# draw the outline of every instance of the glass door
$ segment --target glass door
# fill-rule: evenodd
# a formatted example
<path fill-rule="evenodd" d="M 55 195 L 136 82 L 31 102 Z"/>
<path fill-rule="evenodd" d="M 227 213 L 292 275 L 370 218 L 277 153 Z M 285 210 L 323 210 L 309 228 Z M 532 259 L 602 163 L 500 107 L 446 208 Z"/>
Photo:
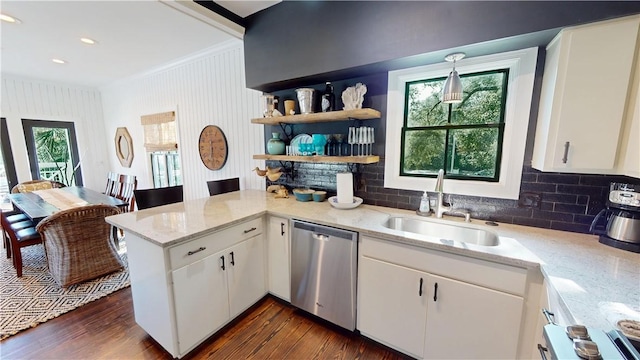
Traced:
<path fill-rule="evenodd" d="M 78 152 L 75 131 L 74 122 L 32 120 L 22 119 L 32 176 L 33 179 L 40 179 L 60 182 L 67 186 L 82 185 L 81 165 Z"/>
<path fill-rule="evenodd" d="M 2 211 L 8 211 L 13 209 L 10 201 L 7 196 L 10 192 L 11 188 L 17 184 L 17 177 L 12 154 L 6 119 L 4 118 L 0 118 L 0 207 Z"/>

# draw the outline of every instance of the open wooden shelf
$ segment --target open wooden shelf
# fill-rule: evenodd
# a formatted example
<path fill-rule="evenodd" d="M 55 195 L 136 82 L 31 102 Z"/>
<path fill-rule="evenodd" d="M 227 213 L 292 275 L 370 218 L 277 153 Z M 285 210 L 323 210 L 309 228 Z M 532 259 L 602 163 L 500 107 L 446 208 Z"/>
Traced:
<path fill-rule="evenodd" d="M 257 155 L 253 155 L 253 159 L 258 160 L 264 160 L 287 161 L 300 162 L 323 163 L 346 163 L 367 164 L 371 164 L 379 162 L 379 156 L 372 155 L 370 156 L 316 156 L 318 155 L 310 156 L 298 156 L 259 154 Z"/>
<path fill-rule="evenodd" d="M 260 118 L 255 118 L 251 120 L 251 123 L 258 124 L 273 125 L 277 125 L 282 123 L 287 124 L 317 123 L 326 122 L 343 121 L 353 119 L 361 120 L 376 119 L 381 117 L 380 111 L 368 108 L 364 108 L 362 109 L 346 110 L 305 114 Z"/>

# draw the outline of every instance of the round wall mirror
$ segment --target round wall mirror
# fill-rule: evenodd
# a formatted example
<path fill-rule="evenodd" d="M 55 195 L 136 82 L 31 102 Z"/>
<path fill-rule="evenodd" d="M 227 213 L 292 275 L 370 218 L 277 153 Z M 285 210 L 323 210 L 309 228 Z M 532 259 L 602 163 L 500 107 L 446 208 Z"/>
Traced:
<path fill-rule="evenodd" d="M 122 166 L 129 168 L 131 165 L 133 158 L 133 148 L 132 139 L 126 127 L 120 127 L 116 129 L 116 134 L 114 140 L 115 142 L 116 154 Z"/>

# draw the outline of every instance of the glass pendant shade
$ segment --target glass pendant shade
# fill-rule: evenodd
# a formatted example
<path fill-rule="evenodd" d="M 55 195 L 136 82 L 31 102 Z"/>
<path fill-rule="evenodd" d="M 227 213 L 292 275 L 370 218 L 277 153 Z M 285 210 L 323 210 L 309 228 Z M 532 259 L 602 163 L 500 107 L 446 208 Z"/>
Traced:
<path fill-rule="evenodd" d="M 450 73 L 446 80 L 443 90 L 442 99 L 442 103 L 459 103 L 462 101 L 463 91 L 462 83 L 457 71 L 453 69 Z"/>
<path fill-rule="evenodd" d="M 463 88 L 461 80 L 458 73 L 455 69 L 455 62 L 465 57 L 465 53 L 454 53 L 446 56 L 445 60 L 449 62 L 453 62 L 453 69 L 448 76 L 446 80 L 443 88 L 442 97 L 442 103 L 448 104 L 449 103 L 458 103 L 462 102 L 463 94 Z"/>

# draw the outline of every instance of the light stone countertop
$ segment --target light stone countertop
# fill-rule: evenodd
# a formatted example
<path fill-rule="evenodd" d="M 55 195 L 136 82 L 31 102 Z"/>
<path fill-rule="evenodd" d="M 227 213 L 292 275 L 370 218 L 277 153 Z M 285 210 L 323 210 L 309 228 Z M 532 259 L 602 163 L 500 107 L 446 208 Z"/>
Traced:
<path fill-rule="evenodd" d="M 507 224 L 488 226 L 479 219 L 467 224 L 456 218 L 441 219 L 418 217 L 415 212 L 390 208 L 366 205 L 350 210 L 333 209 L 327 201 L 321 203 L 296 201 L 292 195 L 289 199 L 274 199 L 272 194 L 256 190 L 245 190 L 107 217 L 109 223 L 131 232 L 162 247 L 168 247 L 267 214 L 309 221 L 321 224 L 357 231 L 361 234 L 371 236 L 519 267 L 530 268 L 540 267 L 546 279 L 560 295 L 562 308 L 571 315 L 576 323 L 605 330 L 613 329 L 614 316 L 611 308 L 628 310 L 627 314 L 640 320 L 640 255 L 600 244 L 597 236 Z M 417 235 L 387 228 L 382 226 L 390 216 L 401 216 L 418 218 L 422 220 L 479 228 L 496 233 L 500 238 L 500 246 L 482 246 L 460 242 L 442 241 L 438 238 Z"/>

